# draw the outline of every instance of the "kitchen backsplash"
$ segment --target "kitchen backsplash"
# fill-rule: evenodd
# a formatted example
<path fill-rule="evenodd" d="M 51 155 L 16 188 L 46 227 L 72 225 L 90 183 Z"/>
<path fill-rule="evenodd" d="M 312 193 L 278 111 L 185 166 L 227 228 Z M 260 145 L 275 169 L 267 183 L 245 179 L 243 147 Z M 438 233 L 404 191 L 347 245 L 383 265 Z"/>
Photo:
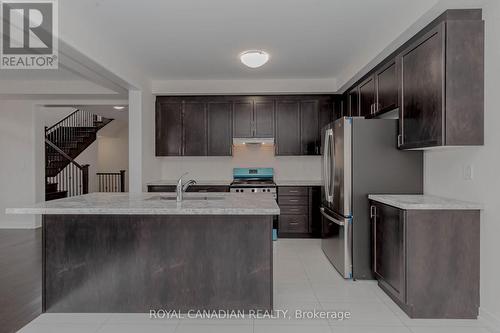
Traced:
<path fill-rule="evenodd" d="M 158 158 L 162 163 L 161 175 L 163 180 L 169 180 L 176 179 L 185 172 L 189 172 L 190 178 L 205 180 L 228 180 L 232 179 L 232 169 L 235 167 L 273 167 L 275 170 L 275 179 L 280 180 L 321 180 L 321 156 L 274 156 L 274 147 L 270 145 L 239 145 L 233 147 L 233 157 L 164 157 Z"/>

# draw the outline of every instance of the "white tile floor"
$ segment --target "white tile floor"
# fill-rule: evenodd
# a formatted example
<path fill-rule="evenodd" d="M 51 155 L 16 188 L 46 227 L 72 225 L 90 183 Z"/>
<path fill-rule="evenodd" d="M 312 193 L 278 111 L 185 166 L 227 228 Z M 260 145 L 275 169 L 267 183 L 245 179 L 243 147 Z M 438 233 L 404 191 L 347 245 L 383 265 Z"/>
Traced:
<path fill-rule="evenodd" d="M 295 309 L 349 311 L 353 314 L 351 319 L 342 321 L 315 319 L 308 320 L 290 319 L 245 319 L 209 320 L 187 319 L 173 320 L 159 319 L 151 320 L 147 314 L 43 314 L 21 330 L 22 333 L 87 333 L 91 332 L 106 333 L 126 333 L 130 332 L 151 333 L 169 333 L 173 332 L 186 333 L 227 333 L 232 332 L 253 333 L 281 332 L 334 333 L 485 333 L 499 332 L 479 320 L 411 320 L 377 287 L 374 281 L 344 281 L 326 259 L 320 248 L 320 240 L 304 239 L 287 239 L 274 242 L 274 269 L 275 309 L 289 309 L 292 313 Z"/>

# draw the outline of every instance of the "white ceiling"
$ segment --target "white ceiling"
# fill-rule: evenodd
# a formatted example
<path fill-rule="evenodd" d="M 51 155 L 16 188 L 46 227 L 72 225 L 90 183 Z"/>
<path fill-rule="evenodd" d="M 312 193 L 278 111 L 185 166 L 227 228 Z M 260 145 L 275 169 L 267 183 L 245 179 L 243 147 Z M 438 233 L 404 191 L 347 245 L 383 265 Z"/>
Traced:
<path fill-rule="evenodd" d="M 134 1 L 112 0 L 91 0 L 65 3 L 89 22 L 89 36 L 98 32 L 99 40 L 112 44 L 117 53 L 132 60 L 152 80 L 257 79 L 318 79 L 342 77 L 354 72 L 373 58 L 432 6 L 437 0 L 257 0 L 250 1 L 232 0 L 172 0 L 164 1 L 152 0 Z M 248 69 L 240 64 L 237 54 L 248 49 L 264 49 L 272 55 L 268 64 L 256 70 Z"/>
<path fill-rule="evenodd" d="M 18 80 L 22 81 L 27 80 L 41 80 L 60 81 L 58 80 L 67 81 L 75 81 L 82 80 L 81 76 L 63 68 L 57 69 L 21 69 L 23 70 L 15 69 L 0 69 L 0 80 L 9 80 L 7 81 Z"/>

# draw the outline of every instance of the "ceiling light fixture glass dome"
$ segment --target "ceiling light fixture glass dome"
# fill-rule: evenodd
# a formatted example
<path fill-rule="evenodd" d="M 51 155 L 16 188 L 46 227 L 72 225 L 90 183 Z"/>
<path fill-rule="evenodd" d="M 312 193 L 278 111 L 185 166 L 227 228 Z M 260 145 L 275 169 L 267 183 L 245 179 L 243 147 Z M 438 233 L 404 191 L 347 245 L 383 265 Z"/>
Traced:
<path fill-rule="evenodd" d="M 240 55 L 240 59 L 242 63 L 248 67 L 253 68 L 257 68 L 262 66 L 266 63 L 267 63 L 270 57 L 270 56 L 267 52 L 260 50 L 247 50 L 249 51 L 242 52 Z"/>

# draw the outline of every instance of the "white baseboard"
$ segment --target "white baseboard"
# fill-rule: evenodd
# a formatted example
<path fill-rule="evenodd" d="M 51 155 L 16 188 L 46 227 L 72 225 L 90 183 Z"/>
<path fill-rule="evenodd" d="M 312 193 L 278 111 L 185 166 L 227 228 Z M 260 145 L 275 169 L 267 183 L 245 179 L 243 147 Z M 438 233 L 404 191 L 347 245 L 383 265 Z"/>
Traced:
<path fill-rule="evenodd" d="M 490 312 L 489 311 L 482 308 L 480 308 L 479 313 L 479 317 L 485 324 L 486 325 L 495 332 L 500 332 L 500 319 L 495 316 Z"/>

